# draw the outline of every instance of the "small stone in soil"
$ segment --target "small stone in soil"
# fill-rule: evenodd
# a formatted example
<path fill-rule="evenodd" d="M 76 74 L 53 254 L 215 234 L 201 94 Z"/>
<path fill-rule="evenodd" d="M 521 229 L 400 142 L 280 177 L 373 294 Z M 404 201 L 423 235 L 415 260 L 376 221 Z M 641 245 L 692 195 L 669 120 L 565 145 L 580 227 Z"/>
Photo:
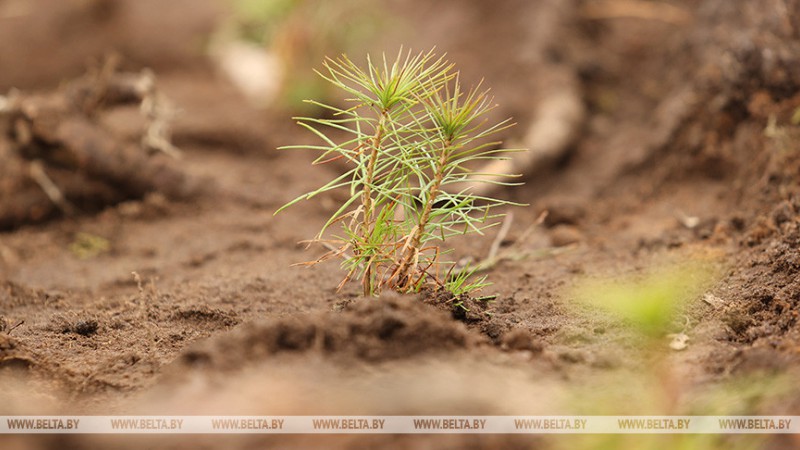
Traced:
<path fill-rule="evenodd" d="M 558 225 L 552 229 L 550 236 L 551 244 L 556 247 L 562 247 L 577 243 L 583 240 L 583 236 L 578 228 L 570 225 Z"/>
<path fill-rule="evenodd" d="M 676 334 L 671 334 L 667 336 L 670 340 L 669 347 L 673 350 L 678 351 L 685 350 L 688 346 L 689 337 L 683 333 L 678 333 Z"/>
<path fill-rule="evenodd" d="M 84 336 L 88 336 L 92 335 L 96 333 L 98 329 L 98 322 L 94 320 L 82 320 L 75 323 L 73 330 L 74 332 L 80 335 Z"/>

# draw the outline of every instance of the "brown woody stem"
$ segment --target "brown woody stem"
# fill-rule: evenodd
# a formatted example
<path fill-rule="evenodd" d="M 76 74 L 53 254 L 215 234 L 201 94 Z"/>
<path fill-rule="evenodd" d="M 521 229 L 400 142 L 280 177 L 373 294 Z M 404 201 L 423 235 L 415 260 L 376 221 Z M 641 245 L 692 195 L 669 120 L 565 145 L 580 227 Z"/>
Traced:
<path fill-rule="evenodd" d="M 371 187 L 374 181 L 375 175 L 375 167 L 378 159 L 380 147 L 382 143 L 386 119 L 389 112 L 384 110 L 381 113 L 377 127 L 371 143 L 371 150 L 367 167 L 367 171 L 363 185 L 362 192 L 362 204 L 364 208 L 364 213 L 362 224 L 362 236 L 366 239 L 371 233 L 373 214 L 372 192 Z M 372 292 L 372 270 L 371 263 L 367 263 L 362 283 L 364 296 L 369 296 Z"/>
<path fill-rule="evenodd" d="M 445 140 L 443 144 L 439 160 L 434 176 L 434 182 L 429 192 L 428 198 L 423 210 L 423 212 L 417 227 L 415 227 L 409 244 L 398 268 L 398 279 L 401 289 L 410 289 L 412 280 L 410 273 L 414 266 L 419 254 L 422 237 L 429 222 L 433 207 L 441 190 L 441 186 L 444 176 L 444 171 L 451 146 L 450 140 Z"/>

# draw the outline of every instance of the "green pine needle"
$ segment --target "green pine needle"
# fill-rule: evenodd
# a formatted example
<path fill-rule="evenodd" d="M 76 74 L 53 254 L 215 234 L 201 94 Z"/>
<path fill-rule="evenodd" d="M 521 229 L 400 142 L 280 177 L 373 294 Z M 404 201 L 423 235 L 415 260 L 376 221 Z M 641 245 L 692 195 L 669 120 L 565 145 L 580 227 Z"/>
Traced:
<path fill-rule="evenodd" d="M 440 258 L 449 251 L 438 246 L 452 236 L 482 232 L 503 215 L 492 213 L 496 207 L 514 203 L 475 194 L 467 190 L 453 192 L 447 187 L 468 184 L 477 174 L 466 167 L 471 163 L 503 159 L 509 150 L 498 148 L 499 142 L 487 142 L 514 124 L 507 120 L 492 124 L 486 117 L 496 106 L 481 85 L 465 91 L 453 65 L 432 51 L 417 54 L 401 51 L 390 61 L 384 54 L 378 62 L 368 55 L 364 70 L 345 55 L 326 61 L 319 75 L 350 97 L 345 108 L 312 100 L 308 102 L 330 111 L 329 118 L 297 118 L 298 123 L 320 139 L 320 144 L 283 147 L 308 149 L 321 153 L 313 164 L 323 164 L 336 160 L 343 160 L 350 168 L 323 186 L 284 205 L 280 210 L 333 189 L 349 188 L 350 196 L 329 219 L 315 240 L 329 244 L 334 241 L 338 246 L 314 263 L 334 257 L 343 257 L 342 267 L 349 272 L 340 286 L 352 279 L 361 280 L 364 295 L 375 295 L 385 288 L 403 292 L 415 292 L 428 286 L 447 289 L 455 296 L 468 294 L 488 285 L 484 276 L 474 280 L 475 271 L 463 270 L 451 277 L 444 267 L 453 264 Z M 322 237 L 336 223 L 341 224 L 343 233 L 332 241 Z M 351 137 L 337 144 L 331 136 L 343 132 Z M 498 184 L 514 185 L 519 183 L 493 181 Z"/>

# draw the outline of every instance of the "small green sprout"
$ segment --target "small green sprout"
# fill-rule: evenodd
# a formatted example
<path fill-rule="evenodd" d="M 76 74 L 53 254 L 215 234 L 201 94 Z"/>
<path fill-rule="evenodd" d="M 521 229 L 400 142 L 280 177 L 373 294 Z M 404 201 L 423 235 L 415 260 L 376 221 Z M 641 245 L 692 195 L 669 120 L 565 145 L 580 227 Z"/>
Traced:
<path fill-rule="evenodd" d="M 80 232 L 75 235 L 74 241 L 69 246 L 69 250 L 79 259 L 90 259 L 106 252 L 110 251 L 111 246 L 109 241 L 105 238 L 88 233 Z"/>
<path fill-rule="evenodd" d="M 513 125 L 507 120 L 491 124 L 485 115 L 496 107 L 486 91 L 479 87 L 465 91 L 452 64 L 430 52 L 413 55 L 401 50 L 392 62 L 384 57 L 377 63 L 368 55 L 366 69 L 362 69 L 345 56 L 326 60 L 320 76 L 348 95 L 348 107 L 327 105 L 313 100 L 308 102 L 331 111 L 331 118 L 298 118 L 298 123 L 320 138 L 321 144 L 284 147 L 316 150 L 321 153 L 314 163 L 318 165 L 342 159 L 349 169 L 318 189 L 297 198 L 280 209 L 334 189 L 349 189 L 349 197 L 325 224 L 315 240 L 328 245 L 331 250 L 314 263 L 341 256 L 347 273 L 339 288 L 352 279 L 360 280 L 365 295 L 377 295 L 384 287 L 400 292 L 417 292 L 424 288 L 449 289 L 454 295 L 465 294 L 487 285 L 486 280 L 468 281 L 474 271 L 441 276 L 453 264 L 443 258 L 450 250 L 440 248 L 438 244 L 457 234 L 479 233 L 498 222 L 494 209 L 509 202 L 475 194 L 466 187 L 476 174 L 468 167 L 473 163 L 503 158 L 504 150 L 491 137 Z M 322 237 L 334 223 L 343 229 L 331 239 Z M 334 134 L 348 136 L 337 142 L 328 136 Z M 515 183 L 498 182 L 507 186 Z"/>
<path fill-rule="evenodd" d="M 465 294 L 479 290 L 491 284 L 487 280 L 487 275 L 482 275 L 475 278 L 475 274 L 479 271 L 480 267 L 476 266 L 474 267 L 466 267 L 447 277 L 445 281 L 445 289 L 455 297 L 459 297 Z M 483 298 L 487 300 L 490 298 Z"/>

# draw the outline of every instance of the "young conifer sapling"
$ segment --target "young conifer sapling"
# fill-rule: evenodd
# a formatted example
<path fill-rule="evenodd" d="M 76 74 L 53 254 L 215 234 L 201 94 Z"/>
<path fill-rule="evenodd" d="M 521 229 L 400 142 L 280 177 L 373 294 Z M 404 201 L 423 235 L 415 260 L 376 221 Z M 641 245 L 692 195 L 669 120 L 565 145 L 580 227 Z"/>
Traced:
<path fill-rule="evenodd" d="M 511 202 L 476 194 L 466 187 L 474 180 L 497 179 L 471 170 L 474 165 L 502 158 L 512 150 L 500 148 L 493 136 L 513 125 L 507 120 L 490 124 L 486 114 L 496 106 L 481 85 L 465 91 L 452 64 L 431 52 L 416 54 L 400 51 L 393 61 L 384 56 L 376 63 L 368 56 L 364 70 L 345 56 L 326 60 L 319 75 L 347 94 L 348 107 L 341 107 L 308 100 L 313 104 L 328 110 L 331 118 L 298 117 L 298 123 L 319 137 L 319 145 L 286 146 L 321 152 L 314 165 L 344 160 L 347 170 L 320 188 L 296 198 L 279 210 L 327 191 L 347 188 L 349 196 L 327 222 L 312 242 L 324 243 L 330 251 L 308 265 L 339 257 L 347 273 L 339 287 L 351 280 L 360 280 L 364 295 L 376 295 L 385 287 L 402 293 L 419 291 L 424 288 L 444 289 L 458 297 L 486 286 L 485 277 L 474 276 L 474 270 L 459 269 L 445 256 L 451 251 L 440 247 L 450 236 L 481 233 L 503 215 L 494 212 L 495 208 Z M 330 137 L 335 134 L 348 136 L 338 141 Z M 508 185 L 515 183 L 484 181 Z M 330 231 L 335 224 L 340 231 Z"/>

